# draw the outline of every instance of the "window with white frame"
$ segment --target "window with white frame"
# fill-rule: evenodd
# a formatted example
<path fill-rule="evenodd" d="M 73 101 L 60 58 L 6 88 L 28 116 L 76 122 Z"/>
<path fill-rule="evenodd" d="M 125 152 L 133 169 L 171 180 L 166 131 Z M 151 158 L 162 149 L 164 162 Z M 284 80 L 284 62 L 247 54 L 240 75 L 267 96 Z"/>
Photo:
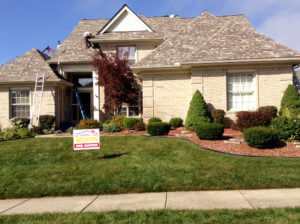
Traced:
<path fill-rule="evenodd" d="M 135 106 L 123 105 L 121 109 L 121 110 L 120 114 L 125 116 L 128 117 L 138 117 L 139 115 L 139 106 Z"/>
<path fill-rule="evenodd" d="M 135 63 L 136 59 L 136 47 L 134 46 L 118 46 L 117 49 L 118 55 L 120 59 L 126 59 L 124 58 L 128 57 L 128 61 L 129 65 L 131 65 Z"/>
<path fill-rule="evenodd" d="M 238 111 L 247 110 L 253 110 L 255 106 L 254 101 L 255 101 L 254 96 L 254 75 L 251 73 L 231 73 L 233 74 L 228 74 L 227 78 L 228 106 L 228 110 Z"/>
<path fill-rule="evenodd" d="M 13 118 L 17 117 L 28 118 L 30 115 L 30 91 L 28 90 L 12 90 L 10 91 L 11 101 L 11 117 Z"/>

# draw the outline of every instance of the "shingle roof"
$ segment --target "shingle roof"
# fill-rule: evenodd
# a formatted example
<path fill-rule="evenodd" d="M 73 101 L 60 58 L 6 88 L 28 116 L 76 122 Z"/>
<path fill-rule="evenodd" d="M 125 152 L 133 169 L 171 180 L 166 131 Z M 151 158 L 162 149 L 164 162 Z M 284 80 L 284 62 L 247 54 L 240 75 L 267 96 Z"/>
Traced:
<path fill-rule="evenodd" d="M 176 62 L 182 63 L 210 61 L 233 60 L 259 59 L 272 58 L 279 58 L 296 57 L 300 56 L 300 53 L 281 44 L 256 32 L 244 15 L 221 17 L 217 17 L 205 11 L 203 14 L 193 20 L 188 24 L 174 36 L 166 41 L 138 63 L 133 66 L 136 67 L 167 66 L 172 65 Z"/>
<path fill-rule="evenodd" d="M 0 82 L 8 82 L 31 81 L 35 81 L 36 74 L 43 75 L 44 73 L 47 81 L 61 81 L 52 70 L 49 65 L 46 61 L 50 57 L 47 55 L 42 53 L 36 49 L 31 49 L 24 54 L 5 64 L 0 67 Z"/>
<path fill-rule="evenodd" d="M 93 54 L 94 53 L 93 49 L 87 49 L 85 43 L 83 36 L 84 32 L 90 32 L 95 35 L 108 21 L 107 19 L 98 19 L 96 20 L 81 20 L 57 51 L 56 50 L 49 62 L 88 62 Z M 158 37 L 169 38 L 176 34 L 183 27 L 188 23 L 194 19 L 192 18 L 183 18 L 177 17 L 173 18 L 167 17 L 145 17 L 141 15 L 140 18 L 155 31 L 154 33 L 148 32 L 147 34 L 139 32 L 129 32 L 110 34 L 103 34 L 103 38 L 107 37 L 111 35 L 112 38 L 129 35 L 129 36 L 134 35 L 145 35 L 153 37 Z M 100 34 L 96 36 L 99 38 Z"/>
<path fill-rule="evenodd" d="M 98 32 L 101 28 L 102 26 L 106 24 L 108 20 L 106 19 L 101 19 L 97 20 L 81 20 L 64 42 L 62 44 L 59 49 L 55 52 L 49 62 L 68 62 L 89 61 L 94 52 L 93 49 L 87 49 L 85 43 L 85 41 L 83 37 L 83 34 L 88 31 L 94 34 Z"/>

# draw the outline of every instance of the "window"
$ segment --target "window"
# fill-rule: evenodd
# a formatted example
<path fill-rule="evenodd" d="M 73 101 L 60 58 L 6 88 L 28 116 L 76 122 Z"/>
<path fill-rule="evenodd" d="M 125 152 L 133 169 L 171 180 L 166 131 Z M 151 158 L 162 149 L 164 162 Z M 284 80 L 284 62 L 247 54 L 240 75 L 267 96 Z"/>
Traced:
<path fill-rule="evenodd" d="M 139 115 L 139 107 L 137 106 L 131 106 L 123 105 L 121 109 L 121 113 L 120 114 L 125 116 L 128 117 L 138 117 Z"/>
<path fill-rule="evenodd" d="M 30 115 L 30 91 L 28 90 L 12 90 L 11 93 L 11 117 L 13 118 L 17 117 L 28 118 Z"/>
<path fill-rule="evenodd" d="M 136 59 L 136 47 L 134 46 L 119 46 L 117 49 L 118 55 L 120 59 L 124 59 L 124 58 L 128 57 L 128 61 L 129 65 L 131 65 L 135 63 Z"/>
<path fill-rule="evenodd" d="M 240 111 L 243 110 L 253 110 L 254 108 L 254 89 L 253 78 L 253 74 L 249 73 L 240 73 L 238 74 L 228 74 L 227 80 L 228 100 L 228 110 Z"/>
<path fill-rule="evenodd" d="M 92 75 L 90 74 L 86 75 L 73 75 L 72 78 L 72 83 L 76 86 L 74 87 L 82 88 L 87 87 L 91 87 L 93 86 L 93 82 Z"/>

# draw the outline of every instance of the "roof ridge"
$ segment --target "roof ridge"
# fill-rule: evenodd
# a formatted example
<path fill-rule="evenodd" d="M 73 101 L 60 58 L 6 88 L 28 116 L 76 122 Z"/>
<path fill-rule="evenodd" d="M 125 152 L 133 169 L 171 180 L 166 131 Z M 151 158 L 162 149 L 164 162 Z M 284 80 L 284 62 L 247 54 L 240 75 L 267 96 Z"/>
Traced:
<path fill-rule="evenodd" d="M 200 44 L 199 46 L 203 46 L 204 45 L 210 41 L 214 38 L 216 37 L 216 35 L 225 29 L 230 25 L 230 22 L 229 21 L 225 21 L 224 24 L 225 25 L 219 28 L 221 29 L 219 29 L 212 35 Z M 195 53 L 194 52 L 190 54 L 190 58 L 191 56 L 192 58 Z"/>
<path fill-rule="evenodd" d="M 151 54 L 148 55 L 139 62 L 136 64 L 141 64 L 148 59 L 146 58 L 148 57 L 153 54 L 154 54 L 158 51 L 168 43 L 175 37 L 190 26 L 191 25 L 200 18 L 206 14 L 207 14 L 216 18 L 217 19 L 218 19 L 217 17 L 207 11 L 204 11 L 202 14 L 197 17 L 196 17 L 190 21 L 190 22 L 185 25 L 187 26 L 185 26 L 177 32 L 171 37 L 164 41 L 163 43 L 153 50 L 152 50 Z"/>

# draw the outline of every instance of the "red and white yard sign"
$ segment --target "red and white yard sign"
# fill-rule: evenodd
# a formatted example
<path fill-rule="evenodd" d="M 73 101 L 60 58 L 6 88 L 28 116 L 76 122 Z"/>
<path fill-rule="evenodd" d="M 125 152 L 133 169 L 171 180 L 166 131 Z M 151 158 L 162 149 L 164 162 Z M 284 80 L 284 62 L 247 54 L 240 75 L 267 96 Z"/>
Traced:
<path fill-rule="evenodd" d="M 100 134 L 99 129 L 81 129 L 79 130 L 74 130 L 73 132 L 73 136 L 74 150 L 85 150 L 100 149 Z"/>

